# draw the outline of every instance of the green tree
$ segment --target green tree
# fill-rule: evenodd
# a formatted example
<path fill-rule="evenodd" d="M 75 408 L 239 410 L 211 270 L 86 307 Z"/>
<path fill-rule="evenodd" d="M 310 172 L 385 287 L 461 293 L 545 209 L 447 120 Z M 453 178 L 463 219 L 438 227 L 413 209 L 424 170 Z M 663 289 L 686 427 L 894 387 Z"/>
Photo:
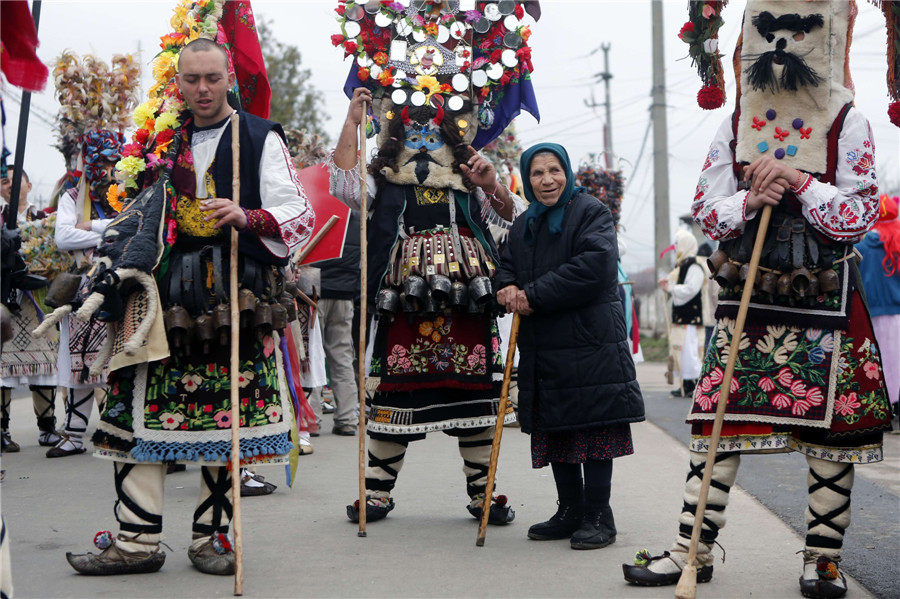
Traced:
<path fill-rule="evenodd" d="M 323 123 L 328 117 L 324 109 L 325 104 L 324 95 L 310 83 L 311 70 L 301 68 L 301 53 L 297 47 L 283 43 L 273 36 L 270 19 L 258 18 L 257 23 L 258 34 L 272 92 L 270 108 L 270 119 L 282 124 L 284 128 L 304 129 L 311 133 L 316 133 L 330 142 L 327 135 L 323 131 Z"/>

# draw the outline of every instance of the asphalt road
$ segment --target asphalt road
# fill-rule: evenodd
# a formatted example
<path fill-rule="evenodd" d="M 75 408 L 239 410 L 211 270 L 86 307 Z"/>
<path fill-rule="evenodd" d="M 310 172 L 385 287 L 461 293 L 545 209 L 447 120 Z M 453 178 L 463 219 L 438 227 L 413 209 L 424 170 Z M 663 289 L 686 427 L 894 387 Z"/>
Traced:
<path fill-rule="evenodd" d="M 858 466 L 851 498 L 852 520 L 845 538 L 842 564 L 844 569 L 879 598 L 900 598 L 900 434 L 885 434 L 885 462 Z M 805 535 L 806 484 L 807 466 L 805 458 L 799 454 L 793 452 L 784 454 L 743 456 L 736 483 L 777 515 L 800 535 Z M 644 364 L 642 382 L 648 419 L 686 445 L 690 438 L 690 427 L 683 421 L 690 408 L 690 399 L 670 397 L 669 387 L 661 383 L 664 364 Z M 728 524 L 718 539 L 728 549 L 729 528 Z"/>

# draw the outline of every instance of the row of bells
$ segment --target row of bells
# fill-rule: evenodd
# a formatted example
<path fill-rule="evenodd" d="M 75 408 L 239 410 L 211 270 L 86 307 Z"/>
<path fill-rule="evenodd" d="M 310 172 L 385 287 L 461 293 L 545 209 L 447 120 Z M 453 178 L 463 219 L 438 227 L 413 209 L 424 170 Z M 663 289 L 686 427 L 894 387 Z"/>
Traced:
<path fill-rule="evenodd" d="M 210 312 L 193 318 L 185 308 L 177 305 L 169 308 L 164 312 L 164 320 L 171 351 L 176 352 L 187 352 L 195 343 L 206 355 L 214 344 L 226 346 L 230 343 L 231 327 L 231 309 L 229 303 L 215 305 Z M 239 326 L 242 331 L 253 332 L 261 339 L 275 331 L 281 331 L 298 318 L 297 307 L 293 293 L 298 288 L 290 282 L 285 285 L 286 291 L 278 297 L 277 301 L 258 299 L 251 290 L 243 289 L 238 293 Z"/>
<path fill-rule="evenodd" d="M 417 275 L 410 275 L 406 281 L 402 292 L 392 288 L 381 288 L 376 299 L 376 309 L 381 316 L 392 316 L 400 312 L 433 314 L 448 308 L 455 309 L 466 312 L 482 312 L 490 304 L 493 292 L 490 279 L 485 276 L 477 276 L 470 280 L 468 284 L 460 281 L 451 281 L 449 277 L 442 275 L 434 275 L 429 282 Z"/>
<path fill-rule="evenodd" d="M 779 274 L 771 272 L 756 273 L 756 279 L 753 283 L 754 288 L 765 293 L 782 296 L 815 297 L 820 294 L 836 290 L 840 285 L 840 280 L 837 273 L 832 268 L 824 269 L 816 275 L 812 274 L 806 267 L 800 267 L 795 269 L 790 273 Z M 727 255 L 721 250 L 717 250 L 707 258 L 707 264 L 714 280 L 723 288 L 733 287 L 738 281 L 745 282 L 749 275 L 749 265 L 743 264 L 739 268 L 729 260 Z"/>

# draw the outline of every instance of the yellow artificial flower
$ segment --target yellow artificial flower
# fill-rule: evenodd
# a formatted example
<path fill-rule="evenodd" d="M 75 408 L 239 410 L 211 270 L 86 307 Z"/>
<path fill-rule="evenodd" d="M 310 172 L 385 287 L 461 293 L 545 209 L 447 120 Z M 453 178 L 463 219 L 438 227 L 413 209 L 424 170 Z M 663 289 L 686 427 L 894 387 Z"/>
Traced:
<path fill-rule="evenodd" d="M 133 120 L 136 126 L 139 128 L 143 127 L 147 120 L 152 119 L 157 109 L 152 104 L 152 100 L 143 103 L 136 107 L 133 114 Z"/>
<path fill-rule="evenodd" d="M 435 77 L 431 76 L 417 76 L 417 84 L 413 87 L 417 90 L 425 92 L 428 99 L 435 93 L 440 93 L 441 85 Z"/>
<path fill-rule="evenodd" d="M 178 114 L 171 112 L 164 112 L 157 117 L 154 128 L 157 133 L 168 129 L 172 129 L 176 127 L 178 123 Z"/>
<path fill-rule="evenodd" d="M 107 195 L 107 202 L 110 207 L 117 212 L 121 212 L 122 208 L 122 203 L 119 199 L 118 194 L 118 184 L 113 184 L 108 188 Z"/>
<path fill-rule="evenodd" d="M 128 175 L 132 178 L 136 176 L 140 173 L 146 170 L 146 162 L 141 158 L 131 156 L 120 159 L 115 167 L 116 169 Z"/>
<path fill-rule="evenodd" d="M 156 59 L 153 64 L 153 77 L 158 81 L 167 81 L 175 76 L 177 62 L 175 53 L 171 52 L 162 52 Z"/>
<path fill-rule="evenodd" d="M 174 7 L 174 14 L 169 22 L 174 31 L 180 31 L 188 11 L 189 4 L 182 4 Z"/>

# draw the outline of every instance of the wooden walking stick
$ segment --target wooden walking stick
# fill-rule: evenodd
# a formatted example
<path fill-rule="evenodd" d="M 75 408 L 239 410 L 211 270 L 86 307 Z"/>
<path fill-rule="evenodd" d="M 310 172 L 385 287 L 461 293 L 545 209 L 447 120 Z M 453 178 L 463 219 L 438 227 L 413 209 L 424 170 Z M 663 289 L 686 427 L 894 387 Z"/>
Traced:
<path fill-rule="evenodd" d="M 475 546 L 481 547 L 484 545 L 493 491 L 504 421 L 508 403 L 508 396 L 517 342 L 518 331 L 520 322 L 520 314 L 515 312 L 511 323 L 509 343 L 500 399 L 494 433 L 484 498 L 482 505 L 482 512 Z"/>
<path fill-rule="evenodd" d="M 231 226 L 229 274 L 230 329 L 231 333 L 230 364 L 230 391 L 232 443 L 231 448 L 232 494 L 235 567 L 234 596 L 242 596 L 243 590 L 242 537 L 240 502 L 240 486 L 241 480 L 240 457 L 240 439 L 239 386 L 237 378 L 239 371 L 239 339 L 240 335 L 238 301 L 238 232 L 236 226 Z M 235 111 L 231 117 L 232 145 L 232 201 L 236 203 L 240 202 L 240 162 L 239 117 Z"/>
<path fill-rule="evenodd" d="M 361 252 L 360 273 L 360 313 L 358 356 L 359 425 L 358 430 L 359 441 L 358 464 L 359 492 L 359 522 L 358 537 L 366 537 L 366 508 L 367 504 L 365 480 L 366 458 L 366 366 L 365 362 L 366 348 L 367 290 L 367 185 L 366 152 L 366 103 L 362 102 L 359 130 L 360 206 L 360 248 Z"/>
<path fill-rule="evenodd" d="M 766 204 L 763 209 L 752 252 L 748 273 L 742 293 L 719 397 L 697 505 L 694 517 L 694 522 L 686 565 L 676 587 L 676 599 L 694 599 L 696 595 L 696 581 L 697 569 L 695 564 L 703 517 L 705 510 L 718 446 L 729 396 L 731 383 L 737 360 L 741 336 L 743 331 L 764 242 L 771 215 L 772 205 Z"/>

